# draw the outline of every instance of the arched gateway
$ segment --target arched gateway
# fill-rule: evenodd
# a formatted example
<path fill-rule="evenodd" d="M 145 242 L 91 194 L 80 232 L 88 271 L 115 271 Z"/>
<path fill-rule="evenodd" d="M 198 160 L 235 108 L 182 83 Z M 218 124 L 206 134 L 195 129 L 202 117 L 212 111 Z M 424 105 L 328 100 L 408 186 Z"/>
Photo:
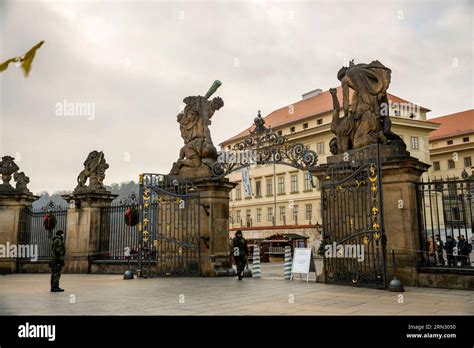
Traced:
<path fill-rule="evenodd" d="M 227 247 L 229 220 L 229 192 L 235 186 L 225 178 L 231 172 L 255 165 L 274 164 L 286 165 L 315 174 L 319 179 L 322 201 L 324 263 L 323 279 L 328 283 L 336 283 L 385 288 L 387 284 L 386 267 L 386 240 L 384 227 L 381 167 L 382 142 L 386 153 L 406 155 L 403 141 L 391 132 L 387 119 L 381 114 L 386 86 L 379 86 L 373 98 L 365 98 L 363 89 L 353 96 L 363 101 L 351 101 L 351 105 L 359 105 L 357 110 L 348 109 L 349 102 L 344 99 L 344 119 L 339 118 L 339 102 L 333 94 L 335 127 L 345 119 L 351 130 L 334 127 L 335 134 L 351 138 L 355 134 L 379 132 L 363 147 L 354 147 L 354 142 L 348 141 L 350 148 L 342 148 L 337 136 L 333 142 L 333 156 L 329 158 L 327 164 L 317 166 L 317 154 L 301 143 L 293 143 L 267 126 L 259 113 L 248 136 L 226 151 L 218 152 L 213 145 L 209 129 L 210 119 L 224 104 L 220 97 L 207 101 L 222 83 L 216 81 L 205 96 L 188 97 L 184 99 L 186 106 L 177 118 L 184 143 L 179 156 L 168 175 L 140 174 L 140 198 L 141 212 L 139 268 L 143 274 L 154 268 L 157 274 L 221 276 L 228 275 L 230 265 Z M 373 63 L 384 72 L 382 84 L 389 81 L 390 70 Z M 363 68 L 351 65 L 345 72 L 356 69 L 360 75 L 372 65 Z M 343 81 L 343 88 L 357 88 L 356 81 Z M 366 99 L 377 104 L 378 108 L 362 103 Z"/>

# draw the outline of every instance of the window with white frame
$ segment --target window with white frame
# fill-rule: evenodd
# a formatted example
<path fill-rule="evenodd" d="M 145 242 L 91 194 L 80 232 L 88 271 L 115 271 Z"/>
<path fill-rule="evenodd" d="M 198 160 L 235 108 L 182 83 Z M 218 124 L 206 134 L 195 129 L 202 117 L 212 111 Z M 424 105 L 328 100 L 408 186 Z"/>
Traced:
<path fill-rule="evenodd" d="M 292 213 L 293 217 L 293 220 L 296 224 L 298 221 L 298 217 L 299 209 L 298 205 L 295 205 L 294 204 Z"/>
<path fill-rule="evenodd" d="M 293 193 L 298 192 L 298 180 L 297 174 L 292 174 L 290 178 L 291 178 L 291 192 Z"/>
<path fill-rule="evenodd" d="M 267 208 L 267 222 L 273 222 L 273 209 L 274 208 L 271 207 Z"/>
<path fill-rule="evenodd" d="M 307 221 L 312 220 L 312 204 L 306 204 L 305 207 L 305 217 Z"/>
<path fill-rule="evenodd" d="M 272 180 L 274 179 L 266 179 L 266 195 L 268 196 L 272 196 L 273 194 L 273 182 Z"/>
<path fill-rule="evenodd" d="M 283 207 L 279 207 L 279 220 L 282 222 L 286 222 L 286 207 L 282 206 Z"/>
<path fill-rule="evenodd" d="M 283 176 L 279 176 L 281 177 L 278 177 L 278 193 L 280 194 L 284 194 L 285 192 L 285 181 Z"/>
<path fill-rule="evenodd" d="M 242 183 L 238 182 L 236 187 L 235 190 L 235 199 L 241 199 L 241 184 Z"/>
<path fill-rule="evenodd" d="M 324 154 L 324 142 L 320 142 L 316 144 L 316 150 L 317 154 Z"/>

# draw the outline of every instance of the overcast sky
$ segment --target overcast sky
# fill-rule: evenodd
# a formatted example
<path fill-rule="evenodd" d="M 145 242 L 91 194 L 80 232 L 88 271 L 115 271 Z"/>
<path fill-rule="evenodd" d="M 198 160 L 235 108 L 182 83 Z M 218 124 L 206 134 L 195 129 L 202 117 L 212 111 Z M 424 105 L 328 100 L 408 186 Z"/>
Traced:
<path fill-rule="evenodd" d="M 182 145 L 176 116 L 185 96 L 204 94 L 216 78 L 223 83 L 217 94 L 224 99 L 225 106 L 213 116 L 211 131 L 215 145 L 248 127 L 259 108 L 264 116 L 275 109 L 298 101 L 303 93 L 318 88 L 325 90 L 338 85 L 335 73 L 350 59 L 366 63 L 378 59 L 392 70 L 391 93 L 431 109 L 430 118 L 473 108 L 473 1 L 294 1 L 290 2 L 248 1 L 187 1 L 181 2 L 159 1 L 0 1 L 0 61 L 23 54 L 41 39 L 46 42 L 37 53 L 30 76 L 26 78 L 14 65 L 0 75 L 0 154 L 17 156 L 20 168 L 31 178 L 30 189 L 35 193 L 42 191 L 73 190 L 87 154 L 94 149 L 103 150 L 110 167 L 106 173 L 106 184 L 137 179 L 140 172 L 168 173 Z M 57 104 L 66 102 L 87 103 L 95 108 L 94 117 L 57 116 Z"/>

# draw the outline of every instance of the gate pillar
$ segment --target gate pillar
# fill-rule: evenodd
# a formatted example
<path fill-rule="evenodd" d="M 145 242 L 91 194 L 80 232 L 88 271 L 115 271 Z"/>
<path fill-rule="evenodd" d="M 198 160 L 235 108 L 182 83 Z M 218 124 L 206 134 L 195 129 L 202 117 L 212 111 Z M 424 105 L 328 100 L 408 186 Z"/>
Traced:
<path fill-rule="evenodd" d="M 32 203 L 39 198 L 28 192 L 19 192 L 12 188 L 10 190 L 4 189 L 0 189 L 0 245 L 4 246 L 6 252 L 9 250 L 8 245 L 17 245 L 20 237 L 19 234 L 24 233 L 28 225 L 26 210 L 32 207 Z M 16 273 L 17 267 L 16 258 L 14 259 L 0 256 L 0 274 L 12 273 Z"/>
<path fill-rule="evenodd" d="M 94 191 L 74 193 L 70 195 L 61 196 L 70 204 L 67 215 L 67 228 L 66 251 L 64 273 L 89 273 L 90 269 L 91 260 L 99 251 L 101 207 L 110 207 L 111 203 L 118 195 L 109 192 L 105 190 L 94 190 Z"/>
<path fill-rule="evenodd" d="M 385 227 L 387 239 L 387 270 L 388 280 L 392 279 L 394 275 L 401 279 L 405 286 L 418 286 L 418 278 L 417 267 L 421 257 L 420 248 L 418 212 L 416 185 L 419 181 L 422 174 L 428 170 L 429 165 L 422 162 L 412 157 L 401 160 L 382 159 L 382 173 Z M 394 274 L 393 262 L 391 252 L 392 247 L 395 253 L 396 273 Z"/>
<path fill-rule="evenodd" d="M 202 276 L 226 276 L 228 268 L 232 266 L 230 264 L 229 247 L 228 243 L 229 237 L 229 192 L 237 185 L 226 179 L 202 179 L 193 181 L 193 183 L 200 195 L 200 234 L 201 238 L 200 253 L 200 267 Z"/>

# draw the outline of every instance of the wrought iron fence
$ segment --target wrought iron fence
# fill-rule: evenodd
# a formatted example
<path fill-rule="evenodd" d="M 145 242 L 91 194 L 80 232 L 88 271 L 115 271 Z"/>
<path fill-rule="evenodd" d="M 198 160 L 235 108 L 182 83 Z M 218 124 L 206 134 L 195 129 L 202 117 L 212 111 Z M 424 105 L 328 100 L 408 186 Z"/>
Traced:
<path fill-rule="evenodd" d="M 463 268 L 474 272 L 472 246 L 474 244 L 472 227 L 473 223 L 473 214 L 474 178 L 471 176 L 464 179 L 442 179 L 423 181 L 417 184 L 417 193 L 419 217 L 420 234 L 421 266 L 444 268 Z"/>
<path fill-rule="evenodd" d="M 139 210 L 139 205 L 120 202 L 119 204 L 106 207 L 101 209 L 99 243 L 99 253 L 96 255 L 92 255 L 92 258 L 98 260 L 127 260 L 125 253 L 125 248 L 129 248 L 131 252 L 130 256 L 132 260 L 137 258 L 137 253 L 139 245 L 138 236 L 138 225 L 133 226 L 129 226 L 125 223 L 126 219 L 125 214 L 128 208 Z"/>
<path fill-rule="evenodd" d="M 30 245 L 37 246 L 38 254 L 38 260 L 49 260 L 51 256 L 51 246 L 52 238 L 58 230 L 64 230 L 64 239 L 66 242 L 67 235 L 66 231 L 67 221 L 67 208 L 57 205 L 50 201 L 46 206 L 39 209 L 30 209 L 26 208 L 21 211 L 21 215 L 18 238 L 18 244 L 23 245 Z M 44 225 L 44 218 L 47 213 L 52 213 L 56 220 L 56 224 L 53 230 L 47 230 Z M 22 259 L 28 262 L 30 259 Z"/>

